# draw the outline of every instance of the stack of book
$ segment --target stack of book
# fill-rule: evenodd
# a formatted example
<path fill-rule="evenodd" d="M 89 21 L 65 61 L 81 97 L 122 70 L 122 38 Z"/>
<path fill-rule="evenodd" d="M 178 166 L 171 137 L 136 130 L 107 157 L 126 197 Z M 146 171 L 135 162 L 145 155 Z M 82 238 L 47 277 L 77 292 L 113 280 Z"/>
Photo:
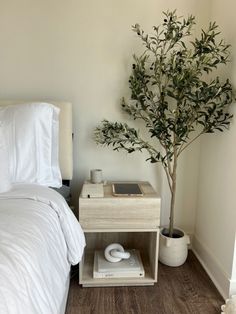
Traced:
<path fill-rule="evenodd" d="M 144 277 L 145 273 L 140 255 L 138 250 L 132 249 L 134 250 L 127 250 L 130 254 L 130 258 L 121 260 L 120 262 L 112 263 L 106 260 L 104 256 L 104 251 L 95 251 L 94 261 L 93 276 L 95 278 L 123 278 L 121 277 L 130 278 L 137 278 Z"/>

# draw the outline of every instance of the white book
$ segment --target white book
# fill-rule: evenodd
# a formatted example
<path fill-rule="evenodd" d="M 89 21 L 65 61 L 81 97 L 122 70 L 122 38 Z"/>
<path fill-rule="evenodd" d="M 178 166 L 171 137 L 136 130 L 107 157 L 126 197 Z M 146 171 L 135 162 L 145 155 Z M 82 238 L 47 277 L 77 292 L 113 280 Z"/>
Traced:
<path fill-rule="evenodd" d="M 104 252 L 102 251 L 95 251 L 94 262 L 93 277 L 96 278 L 120 278 L 124 277 L 129 278 L 140 278 L 144 277 L 145 273 L 140 255 L 139 251 L 137 250 L 127 250 L 129 251 L 131 255 L 129 259 L 124 259 L 119 262 L 115 263 L 112 263 L 106 260 L 104 256 Z"/>

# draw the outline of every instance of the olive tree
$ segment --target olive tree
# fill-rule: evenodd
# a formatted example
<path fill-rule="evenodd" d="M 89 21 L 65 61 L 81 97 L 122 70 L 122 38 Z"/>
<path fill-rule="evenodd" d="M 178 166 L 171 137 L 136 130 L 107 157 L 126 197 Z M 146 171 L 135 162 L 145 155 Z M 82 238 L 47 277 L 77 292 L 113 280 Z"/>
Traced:
<path fill-rule="evenodd" d="M 228 128 L 232 115 L 227 111 L 232 101 L 232 87 L 228 79 L 221 83 L 218 76 L 214 77 L 211 72 L 222 64 L 226 64 L 229 60 L 229 45 L 219 38 L 220 34 L 217 23 L 210 23 L 208 28 L 202 31 L 198 38 L 193 38 L 192 32 L 195 21 L 195 17 L 191 15 L 185 19 L 177 16 L 176 11 L 163 13 L 164 17 L 162 25 L 153 27 L 153 34 L 146 34 L 137 23 L 132 28 L 146 48 L 140 56 L 133 55 L 132 72 L 129 79 L 130 97 L 128 101 L 123 98 L 121 102 L 121 109 L 135 120 L 142 120 L 146 127 L 148 133 L 154 140 L 148 141 L 142 137 L 139 131 L 126 123 L 112 122 L 104 119 L 95 130 L 95 141 L 99 144 L 112 147 L 115 151 L 124 150 L 130 153 L 138 151 L 147 151 L 149 155 L 147 159 L 152 163 L 161 162 L 165 172 L 170 190 L 171 196 L 169 230 L 169 236 L 173 237 L 175 199 L 176 191 L 176 179 L 178 159 L 185 149 L 204 133 L 213 133 Z"/>

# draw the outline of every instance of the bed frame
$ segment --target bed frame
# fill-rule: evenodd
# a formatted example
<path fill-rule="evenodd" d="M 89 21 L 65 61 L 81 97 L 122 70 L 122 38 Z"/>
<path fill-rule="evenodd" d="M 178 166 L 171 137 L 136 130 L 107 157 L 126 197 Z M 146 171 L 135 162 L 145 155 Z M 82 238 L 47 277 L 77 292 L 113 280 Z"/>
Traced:
<path fill-rule="evenodd" d="M 13 100 L 15 101 L 5 100 L 0 100 L 0 106 L 13 105 L 28 103 L 33 102 L 45 102 L 53 104 L 60 108 L 59 125 L 60 125 L 59 130 L 59 158 L 60 168 L 63 180 L 71 180 L 73 175 L 73 168 L 72 135 L 72 107 L 71 103 L 67 102 L 53 101 L 27 101 L 19 100 L 21 101 Z"/>

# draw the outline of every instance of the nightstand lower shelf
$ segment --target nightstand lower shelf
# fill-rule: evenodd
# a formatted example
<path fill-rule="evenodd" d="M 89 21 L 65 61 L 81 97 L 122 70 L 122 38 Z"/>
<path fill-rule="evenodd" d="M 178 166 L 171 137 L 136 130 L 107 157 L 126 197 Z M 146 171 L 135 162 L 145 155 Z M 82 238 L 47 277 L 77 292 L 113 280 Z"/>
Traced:
<path fill-rule="evenodd" d="M 80 278 L 79 283 L 83 285 L 83 287 L 120 286 L 132 286 L 153 285 L 157 280 L 157 258 L 159 233 L 159 229 L 155 231 L 135 232 L 126 231 L 100 232 L 85 232 L 87 244 L 82 261 L 80 263 Z M 145 272 L 145 276 L 141 278 L 93 278 L 94 252 L 98 249 L 103 249 L 112 242 L 117 242 L 122 244 L 126 248 L 134 248 L 139 250 L 140 252 Z"/>
<path fill-rule="evenodd" d="M 145 270 L 145 277 L 141 278 L 110 278 L 98 279 L 93 278 L 93 269 L 94 257 L 94 253 L 95 252 L 91 251 L 86 253 L 84 257 L 84 263 L 82 276 L 80 282 L 84 287 L 106 286 L 123 286 L 148 285 L 152 285 L 155 283 L 155 279 L 151 273 L 150 265 L 149 265 L 146 257 L 144 258 L 142 252 L 141 255 L 142 259 L 144 268 Z"/>

